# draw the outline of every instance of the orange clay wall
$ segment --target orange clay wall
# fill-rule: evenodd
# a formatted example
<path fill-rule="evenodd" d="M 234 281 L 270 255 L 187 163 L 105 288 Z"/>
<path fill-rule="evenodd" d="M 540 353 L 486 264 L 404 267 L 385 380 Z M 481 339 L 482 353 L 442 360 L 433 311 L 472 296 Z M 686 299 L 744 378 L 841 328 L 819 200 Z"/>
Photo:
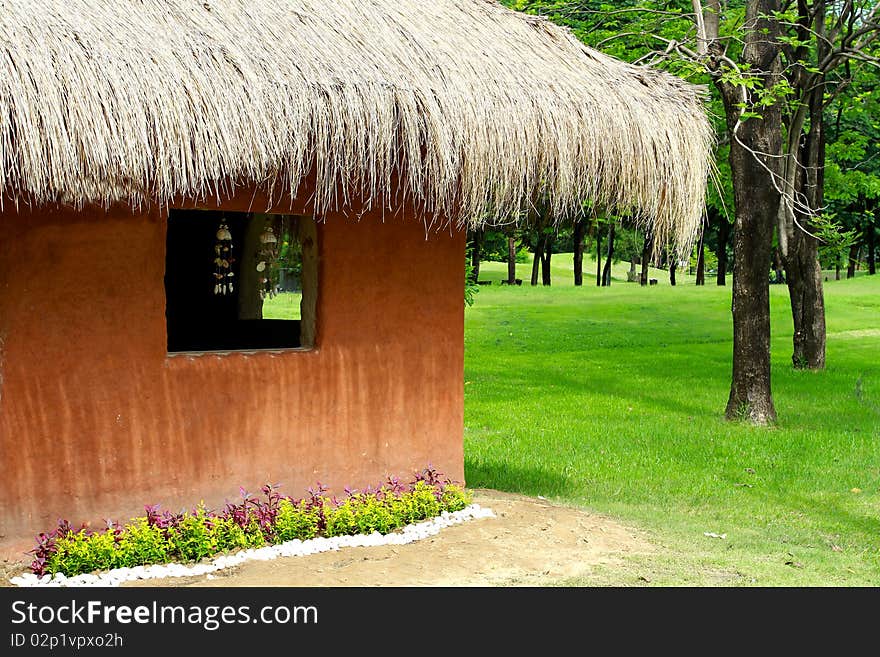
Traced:
<path fill-rule="evenodd" d="M 203 501 L 212 508 L 239 497 L 239 485 L 255 493 L 264 482 L 282 483 L 281 492 L 299 497 L 319 480 L 333 491 L 379 483 L 389 473 L 405 478 L 429 463 L 463 483 L 463 232 L 429 232 L 411 211 L 392 216 L 332 214 L 318 225 L 319 273 L 316 346 L 312 351 L 261 352 L 169 357 L 166 352 L 164 277 L 166 213 L 154 208 L 137 214 L 128 209 L 18 209 L 5 205 L 0 222 L 0 556 L 21 560 L 38 532 L 53 528 L 58 518 L 102 527 L 104 517 L 123 521 L 142 513 L 145 503 L 176 511 Z M 246 211 L 251 194 L 223 205 L 223 209 Z"/>

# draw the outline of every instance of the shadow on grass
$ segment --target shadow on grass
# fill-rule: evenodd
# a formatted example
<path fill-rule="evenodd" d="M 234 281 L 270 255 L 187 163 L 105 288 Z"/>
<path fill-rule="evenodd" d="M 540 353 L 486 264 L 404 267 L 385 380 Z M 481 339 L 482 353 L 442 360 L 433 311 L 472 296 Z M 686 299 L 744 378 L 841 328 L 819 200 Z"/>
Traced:
<path fill-rule="evenodd" d="M 468 488 L 484 488 L 533 496 L 541 495 L 547 497 L 573 497 L 577 491 L 575 484 L 562 474 L 540 467 L 524 467 L 501 462 L 478 462 L 471 458 L 465 457 L 465 480 Z"/>
<path fill-rule="evenodd" d="M 537 400 L 543 404 L 553 405 L 553 392 L 564 392 L 566 398 L 574 395 L 583 400 L 585 405 L 584 414 L 592 414 L 589 408 L 591 400 L 607 398 L 621 405 L 631 404 L 641 406 L 646 412 L 668 416 L 675 415 L 685 417 L 722 417 L 727 399 L 728 391 L 719 385 L 714 386 L 717 391 L 714 407 L 707 408 L 707 400 L 699 395 L 688 394 L 688 385 L 701 385 L 710 390 L 713 382 L 682 382 L 659 379 L 655 381 L 647 378 L 635 384 L 633 379 L 617 370 L 609 371 L 591 370 L 581 378 L 555 372 L 548 375 L 545 369 L 537 365 L 529 368 L 521 367 L 517 373 L 518 379 L 514 381 L 505 380 L 499 377 L 485 385 L 491 385 L 491 395 L 494 402 L 516 404 L 523 398 Z M 522 381 L 549 381 L 552 387 L 546 385 L 542 389 Z"/>

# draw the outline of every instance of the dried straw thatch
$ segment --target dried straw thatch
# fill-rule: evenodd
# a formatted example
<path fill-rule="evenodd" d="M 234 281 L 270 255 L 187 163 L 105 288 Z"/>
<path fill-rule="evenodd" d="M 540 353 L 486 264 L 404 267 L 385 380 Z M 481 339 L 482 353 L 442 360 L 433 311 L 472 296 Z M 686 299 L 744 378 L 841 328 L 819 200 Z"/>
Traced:
<path fill-rule="evenodd" d="M 583 46 L 564 29 L 482 0 L 0 0 L 0 188 L 5 196 L 35 202 L 166 202 L 179 195 L 198 198 L 230 191 L 234 185 L 259 182 L 294 191 L 311 169 L 316 175 L 315 203 L 318 212 L 344 203 L 348 194 L 365 194 L 370 203 L 390 204 L 394 179 L 432 222 L 439 216 L 461 224 L 513 217 L 540 196 L 559 218 L 581 207 L 585 199 L 650 219 L 659 233 L 688 243 L 701 218 L 712 137 L 699 90 L 667 74 L 628 65 Z"/>

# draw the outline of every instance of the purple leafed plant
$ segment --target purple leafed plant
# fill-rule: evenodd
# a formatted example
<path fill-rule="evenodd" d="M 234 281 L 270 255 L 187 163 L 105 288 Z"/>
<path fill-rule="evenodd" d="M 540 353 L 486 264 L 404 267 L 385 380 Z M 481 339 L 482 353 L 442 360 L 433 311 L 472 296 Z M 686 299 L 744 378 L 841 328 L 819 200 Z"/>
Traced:
<path fill-rule="evenodd" d="M 44 575 L 48 559 L 57 551 L 56 541 L 58 537 L 62 537 L 74 532 L 74 530 L 70 522 L 65 519 L 59 519 L 56 528 L 47 533 L 41 532 L 37 537 L 37 546 L 28 553 L 35 555 L 31 565 L 31 569 L 36 575 Z M 85 525 L 80 530 L 86 530 Z"/>
<path fill-rule="evenodd" d="M 403 483 L 402 484 L 397 476 L 389 476 L 386 481 L 385 486 L 392 494 L 397 495 L 407 491 L 410 488 Z"/>
<path fill-rule="evenodd" d="M 414 474 L 414 482 L 423 481 L 432 486 L 444 488 L 448 482 L 449 483 L 444 474 L 440 472 L 430 464 L 427 467 L 420 471 L 416 471 Z"/>
<path fill-rule="evenodd" d="M 247 529 L 255 525 L 259 528 L 265 539 L 271 542 L 275 536 L 275 524 L 281 500 L 287 499 L 279 493 L 280 484 L 266 484 L 260 489 L 266 499 L 259 498 L 251 495 L 240 487 L 240 491 L 242 499 L 238 504 L 227 502 L 219 517 L 226 520 L 230 520 L 243 529 Z M 207 517 L 215 516 L 214 512 L 206 512 Z"/>
<path fill-rule="evenodd" d="M 183 517 L 183 514 L 173 514 L 166 510 L 159 512 L 160 505 L 157 504 L 153 505 L 145 505 L 145 510 L 147 522 L 151 526 L 157 527 L 165 531 L 167 535 L 168 530 L 178 527 Z"/>

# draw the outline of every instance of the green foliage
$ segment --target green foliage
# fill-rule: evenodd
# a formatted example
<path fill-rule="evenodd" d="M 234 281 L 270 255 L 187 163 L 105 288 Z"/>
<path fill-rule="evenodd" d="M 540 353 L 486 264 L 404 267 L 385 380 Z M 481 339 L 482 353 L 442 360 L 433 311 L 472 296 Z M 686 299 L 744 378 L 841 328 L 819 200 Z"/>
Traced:
<path fill-rule="evenodd" d="M 711 248 L 704 248 L 703 252 L 704 256 L 704 271 L 707 272 L 717 269 L 718 263 L 718 259 L 716 254 Z M 698 266 L 699 250 L 699 244 L 694 246 L 689 262 L 689 269 L 695 272 Z"/>
<path fill-rule="evenodd" d="M 880 202 L 880 98 L 876 92 L 880 82 L 880 69 L 862 62 L 876 62 L 880 50 L 872 32 L 870 13 L 875 3 L 869 0 L 857 0 L 852 3 L 787 3 L 783 9 L 762 17 L 767 26 L 758 31 L 775 35 L 781 51 L 782 75 L 769 77 L 743 60 L 742 51 L 747 29 L 744 19 L 747 1 L 731 0 L 721 3 L 719 34 L 725 57 L 721 62 L 676 54 L 671 44 L 684 44 L 696 51 L 693 6 L 690 0 L 623 0 L 616 3 L 588 0 L 573 3 L 562 0 L 503 0 L 509 8 L 543 16 L 572 30 L 573 34 L 588 45 L 626 61 L 651 64 L 696 83 L 707 85 L 709 95 L 708 107 L 719 137 L 715 163 L 718 175 L 709 189 L 707 204 L 726 215 L 734 211 L 732 178 L 728 161 L 731 135 L 719 88 L 736 87 L 745 91 L 745 100 L 737 106 L 740 121 L 761 120 L 770 106 L 778 106 L 783 112 L 782 134 L 785 142 L 798 143 L 787 135 L 797 113 L 807 108 L 809 95 L 817 84 L 824 84 L 827 152 L 825 211 L 834 213 L 842 231 L 858 229 L 863 237 L 880 229 L 880 220 L 874 210 Z M 847 49 L 855 58 L 828 57 L 828 49 Z M 811 128 L 808 115 L 801 128 L 803 135 Z M 814 23 L 820 12 L 826 19 L 823 27 Z M 842 26 L 839 22 L 842 12 L 851 12 Z M 835 253 L 825 249 L 826 260 Z M 570 244 L 559 249 L 571 251 Z"/>
<path fill-rule="evenodd" d="M 184 561 L 196 561 L 218 551 L 218 542 L 212 526 L 213 522 L 207 520 L 204 506 L 200 505 L 194 514 L 186 514 L 174 531 L 169 533 L 169 541 L 172 551 L 180 556 Z"/>
<path fill-rule="evenodd" d="M 292 221 L 274 221 L 274 227 L 279 239 L 277 259 L 269 263 L 269 267 L 266 274 L 273 289 L 281 280 L 281 270 L 285 271 L 287 276 L 296 280 L 300 289 L 302 284 L 302 247 L 296 233 L 298 220 Z M 272 296 L 268 296 L 263 301 L 269 300 Z M 284 319 L 292 318 L 289 316 Z"/>
<path fill-rule="evenodd" d="M 53 574 L 60 573 L 70 576 L 84 572 L 167 562 L 171 545 L 160 528 L 149 525 L 144 517 L 133 519 L 122 531 L 111 528 L 100 532 L 90 532 L 83 530 L 76 532 L 70 531 L 56 540 L 57 551 L 47 565 L 46 572 Z"/>
<path fill-rule="evenodd" d="M 730 149 L 729 144 L 718 145 L 715 152 L 717 176 L 715 184 L 710 184 L 707 191 L 707 206 L 713 209 L 724 218 L 734 210 L 734 195 L 731 170 L 729 161 Z"/>
<path fill-rule="evenodd" d="M 380 489 L 379 494 L 355 494 L 342 503 L 325 511 L 326 523 L 325 536 L 335 536 L 377 532 L 384 534 L 406 525 L 437 516 L 443 511 L 452 511 L 459 510 L 467 505 L 468 496 L 455 486 L 448 486 L 438 495 L 434 487 L 423 481 L 418 481 L 412 490 L 398 495 L 391 495 L 387 488 Z"/>
<path fill-rule="evenodd" d="M 168 558 L 168 552 L 171 547 L 161 528 L 148 524 L 146 517 L 139 517 L 127 524 L 119 542 L 118 551 L 120 555 L 119 566 L 130 567 L 144 565 L 152 563 L 165 563 Z"/>
<path fill-rule="evenodd" d="M 517 10 L 545 16 L 554 22 L 569 27 L 576 36 L 586 43 L 611 55 L 627 61 L 633 61 L 646 56 L 665 45 L 661 38 L 679 38 L 692 28 L 692 21 L 686 14 L 691 11 L 689 2 L 667 2 L 655 0 L 604 2 L 592 0 L 582 0 L 576 3 L 565 0 L 503 0 L 503 4 Z M 640 7 L 645 8 L 646 12 L 632 11 Z"/>
<path fill-rule="evenodd" d="M 640 259 L 643 250 L 644 242 L 644 234 L 637 229 L 620 224 L 616 228 L 615 233 L 613 262 L 623 261 L 627 262 Z"/>
<path fill-rule="evenodd" d="M 109 530 L 104 532 L 89 534 L 85 531 L 71 532 L 65 536 L 58 539 L 56 557 L 47 568 L 47 572 L 52 573 L 60 572 L 66 575 L 70 575 L 96 570 L 112 568 L 116 565 L 113 534 Z"/>
<path fill-rule="evenodd" d="M 479 291 L 479 286 L 476 281 L 473 280 L 474 270 L 471 260 L 471 250 L 468 249 L 465 254 L 464 281 L 464 301 L 466 306 L 472 306 L 475 300 L 476 295 Z"/>
<path fill-rule="evenodd" d="M 275 524 L 278 540 L 283 542 L 296 539 L 307 540 L 316 537 L 318 534 L 321 520 L 320 511 L 309 506 L 304 500 L 296 504 L 287 498 L 279 502 L 279 510 Z"/>
<path fill-rule="evenodd" d="M 257 523 L 252 521 L 245 529 L 229 518 L 212 518 L 209 525 L 214 537 L 216 551 L 219 552 L 238 549 L 256 548 L 264 546 L 266 542 L 264 535 Z"/>
<path fill-rule="evenodd" d="M 393 508 L 395 512 L 405 519 L 407 524 L 420 521 L 439 514 L 441 510 L 440 502 L 435 497 L 433 488 L 422 481 L 417 483 L 410 495 L 401 496 L 394 500 Z"/>
<path fill-rule="evenodd" d="M 472 500 L 472 494 L 464 489 L 453 484 L 450 484 L 446 486 L 441 495 L 440 504 L 443 509 L 449 512 L 453 512 L 462 510 L 468 506 Z"/>
<path fill-rule="evenodd" d="M 506 262 L 508 257 L 508 235 L 502 231 L 486 229 L 484 232 L 481 252 L 483 260 L 498 261 Z M 517 245 L 515 253 L 515 261 L 519 263 L 529 262 L 531 258 L 528 248 L 521 243 Z"/>
<path fill-rule="evenodd" d="M 870 231 L 876 231 L 880 226 L 880 218 L 876 209 L 880 201 L 880 117 L 880 97 L 876 92 L 880 78 L 878 71 L 869 66 L 853 72 L 850 94 L 837 96 L 829 108 L 828 115 L 835 117 L 828 127 L 827 165 L 825 171 L 825 196 L 829 211 L 844 231 L 857 231 L 863 237 Z"/>
<path fill-rule="evenodd" d="M 400 518 L 395 517 L 388 504 L 372 495 L 358 496 L 358 505 L 354 517 L 357 533 L 369 534 L 375 532 L 386 534 L 402 526 Z"/>
<path fill-rule="evenodd" d="M 812 224 L 812 228 L 819 241 L 819 252 L 820 262 L 825 266 L 829 267 L 842 266 L 849 248 L 857 240 L 857 230 L 845 230 L 838 222 L 834 221 L 834 216 L 825 214 L 815 218 Z"/>
<path fill-rule="evenodd" d="M 357 526 L 353 501 L 350 499 L 337 506 L 329 508 L 325 513 L 326 522 L 325 535 L 329 537 L 348 535 L 352 535 L 357 533 Z"/>

